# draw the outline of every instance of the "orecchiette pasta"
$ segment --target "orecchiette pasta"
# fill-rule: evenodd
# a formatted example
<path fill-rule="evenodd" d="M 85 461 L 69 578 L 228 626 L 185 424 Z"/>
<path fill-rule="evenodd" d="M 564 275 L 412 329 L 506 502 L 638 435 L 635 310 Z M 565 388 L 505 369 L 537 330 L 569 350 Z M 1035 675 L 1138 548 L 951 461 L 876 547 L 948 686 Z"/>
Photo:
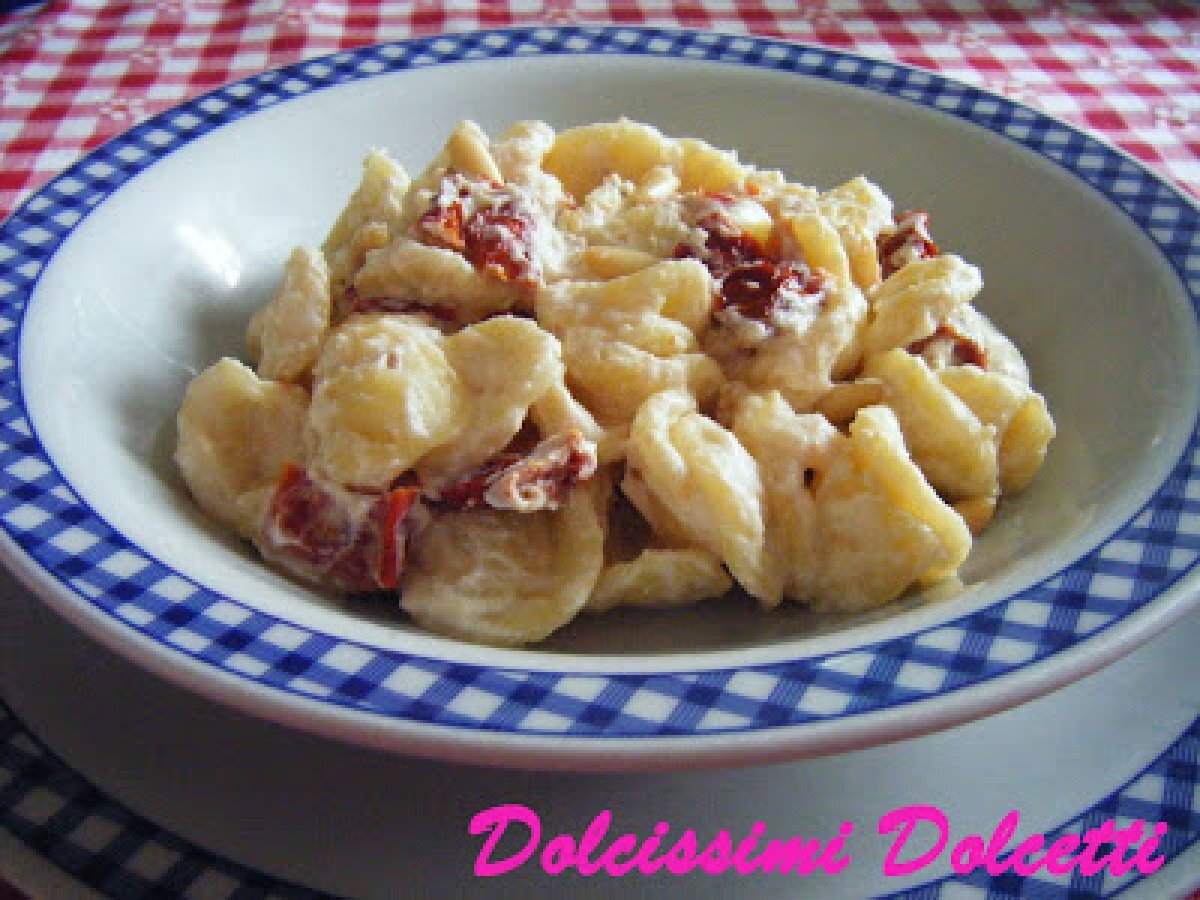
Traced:
<path fill-rule="evenodd" d="M 872 297 L 873 316 L 863 336 L 864 352 L 868 354 L 882 353 L 894 348 L 902 348 L 933 334 L 941 323 L 971 301 L 982 288 L 982 278 L 977 268 L 952 255 L 920 258 L 906 265 L 877 286 Z"/>
<path fill-rule="evenodd" d="M 557 177 L 567 191 L 577 197 L 583 197 L 613 174 L 623 181 L 635 182 L 655 167 L 676 164 L 681 154 L 678 145 L 651 126 L 626 120 L 616 122 L 586 125 L 568 129 L 559 133 L 542 163 L 546 172 Z"/>
<path fill-rule="evenodd" d="M 598 419 L 605 424 L 629 424 L 649 397 L 661 391 L 675 388 L 684 389 L 696 397 L 707 400 L 713 396 L 721 381 L 720 367 L 709 357 L 699 352 L 683 353 L 661 357 L 626 342 L 609 340 L 592 329 L 570 329 L 564 336 L 564 355 L 571 386 L 582 402 L 595 412 Z"/>
<path fill-rule="evenodd" d="M 556 130 L 545 122 L 519 122 L 493 138 L 473 122 L 461 122 L 414 181 L 382 149 L 368 152 L 358 185 L 319 248 L 293 251 L 274 296 L 250 321 L 246 340 L 255 369 L 225 358 L 195 377 L 178 412 L 177 465 L 201 509 L 252 542 L 266 560 L 297 577 L 344 593 L 392 592 L 415 623 L 457 637 L 509 646 L 542 640 L 586 610 L 681 605 L 742 591 L 769 608 L 787 600 L 823 610 L 862 610 L 955 576 L 977 535 L 1003 510 L 1003 496 L 1025 488 L 1040 468 L 1056 429 L 1018 348 L 972 304 L 983 285 L 978 269 L 934 243 L 928 211 L 894 211 L 888 194 L 860 175 L 824 191 L 752 165 L 697 138 L 671 138 L 650 125 L 623 120 Z"/>
<path fill-rule="evenodd" d="M 818 513 L 814 490 L 845 439 L 823 415 L 813 413 L 797 414 L 776 390 L 766 394 L 746 394 L 738 400 L 733 417 L 733 432 L 758 463 L 766 496 L 768 541 L 767 558 L 788 597 L 805 598 L 815 594 L 814 581 L 824 556 L 817 539 Z"/>
<path fill-rule="evenodd" d="M 377 301 L 370 309 L 384 306 L 379 301 L 401 300 L 395 308 L 397 312 L 429 310 L 458 324 L 469 324 L 497 314 L 506 313 L 519 306 L 522 294 L 520 287 L 510 283 L 497 283 L 455 251 L 403 238 L 386 246 L 368 252 L 354 279 L 353 288 L 357 297 L 365 301 Z"/>
<path fill-rule="evenodd" d="M 878 378 L 883 384 L 883 402 L 893 410 L 904 433 L 908 452 L 932 485 L 944 496 L 954 499 L 995 496 L 998 492 L 998 466 L 996 430 L 994 426 L 981 423 L 969 407 L 944 385 L 921 358 L 901 350 L 893 350 L 870 359 L 864 374 Z"/>
<path fill-rule="evenodd" d="M 406 172 L 384 150 L 374 149 L 369 152 L 364 161 L 361 182 L 329 232 L 321 249 L 327 257 L 334 257 L 351 242 L 355 233 L 366 223 L 375 222 L 392 227 L 398 221 L 411 181 Z"/>
<path fill-rule="evenodd" d="M 737 582 L 767 605 L 779 602 L 781 586 L 773 576 L 767 558 L 763 487 L 757 463 L 732 433 L 696 411 L 694 398 L 686 392 L 675 390 L 655 394 L 643 404 L 631 428 L 628 449 L 628 467 L 642 479 L 648 492 L 672 514 L 689 545 L 708 550 L 724 562 Z"/>
<path fill-rule="evenodd" d="M 602 566 L 603 530 L 601 514 L 591 488 L 573 491 L 567 504 L 559 510 L 524 513 L 486 509 L 446 512 L 436 518 L 418 542 L 401 597 L 402 606 L 418 620 L 436 630 L 491 643 L 518 644 L 544 638 L 579 614 L 595 586 Z"/>
<path fill-rule="evenodd" d="M 467 396 L 458 372 L 448 362 L 440 344 L 442 336 L 435 330 L 401 316 L 354 316 L 330 335 L 314 368 L 314 388 L 308 416 L 312 460 L 318 472 L 336 482 L 355 487 L 382 489 L 413 467 L 427 452 L 451 440 L 468 421 Z"/>
<path fill-rule="evenodd" d="M 443 442 L 426 453 L 414 467 L 424 485 L 437 486 L 484 463 L 506 449 L 523 425 L 531 405 L 563 380 L 563 371 L 559 342 L 529 319 L 501 316 L 465 328 L 447 337 L 441 344 L 446 361 L 457 374 L 467 405 L 466 417 L 453 441 Z"/>
<path fill-rule="evenodd" d="M 893 228 L 892 203 L 880 189 L 865 178 L 859 176 L 840 186 L 821 195 L 817 203 L 819 211 L 836 229 L 842 241 L 856 284 L 865 291 L 879 283 L 882 266 L 878 245 L 880 234 Z"/>
<path fill-rule="evenodd" d="M 731 589 L 732 581 L 718 558 L 701 550 L 647 548 L 632 560 L 613 564 L 603 569 L 585 607 L 590 612 L 603 612 L 619 606 L 677 606 L 691 604 L 707 598 L 719 597 Z"/>
<path fill-rule="evenodd" d="M 279 289 L 270 302 L 259 311 L 251 321 L 248 331 L 248 340 L 252 353 L 258 360 L 258 374 L 265 379 L 286 382 L 297 382 L 306 374 L 316 360 L 326 332 L 330 326 L 331 309 L 329 268 L 322 254 L 307 248 L 297 248 L 288 260 Z"/>
<path fill-rule="evenodd" d="M 839 454 L 816 486 L 817 542 L 826 552 L 811 574 L 812 593 L 807 599 L 818 609 L 854 610 L 874 606 L 897 595 L 914 582 L 936 580 L 951 575 L 966 557 L 972 539 L 962 517 L 935 494 L 905 451 L 902 434 L 890 409 L 880 406 L 861 410 L 850 429 L 846 452 Z"/>
<path fill-rule="evenodd" d="M 261 380 L 247 367 L 232 359 L 223 359 L 204 371 L 188 385 L 178 417 L 177 464 L 199 505 L 209 514 L 251 539 L 256 533 L 260 489 L 271 486 L 284 463 L 304 459 L 303 434 L 310 399 L 302 387 Z"/>

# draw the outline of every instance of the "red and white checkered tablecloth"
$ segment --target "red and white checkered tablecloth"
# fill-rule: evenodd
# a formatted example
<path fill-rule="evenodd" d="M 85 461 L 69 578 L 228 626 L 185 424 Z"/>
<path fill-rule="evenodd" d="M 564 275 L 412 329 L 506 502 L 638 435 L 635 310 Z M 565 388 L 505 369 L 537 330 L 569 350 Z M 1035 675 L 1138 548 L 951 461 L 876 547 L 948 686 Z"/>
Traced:
<path fill-rule="evenodd" d="M 760 34 L 832 46 L 920 66 L 1009 95 L 1106 137 L 1193 192 L 1200 195 L 1200 4 L 1157 0 L 1082 3 L 1075 0 L 822 0 L 800 3 L 777 0 L 459 0 L 392 2 L 307 0 L 55 0 L 33 4 L 24 0 L 19 11 L 0 15 L 0 218 L 9 213 L 25 195 L 91 148 L 147 116 L 204 91 L 267 68 L 370 43 L 441 32 L 537 23 L 638 23 Z"/>

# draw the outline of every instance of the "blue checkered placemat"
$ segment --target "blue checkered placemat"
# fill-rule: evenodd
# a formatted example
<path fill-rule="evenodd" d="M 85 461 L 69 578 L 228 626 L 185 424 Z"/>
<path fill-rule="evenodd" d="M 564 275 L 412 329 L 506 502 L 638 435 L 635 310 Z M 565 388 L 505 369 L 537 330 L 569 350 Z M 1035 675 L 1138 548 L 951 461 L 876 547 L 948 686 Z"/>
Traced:
<path fill-rule="evenodd" d="M 1125 156 L 1080 131 L 1000 97 L 925 72 L 835 51 L 748 37 L 643 28 L 563 27 L 439 36 L 349 51 L 265 73 L 228 86 L 141 123 L 51 181 L 0 228 L 0 524 L 22 551 L 82 604 L 175 652 L 271 689 L 367 714 L 461 730 L 487 730 L 520 735 L 596 739 L 741 733 L 828 721 L 932 699 L 1026 669 L 1102 633 L 1141 609 L 1195 567 L 1200 550 L 1200 483 L 1197 479 L 1197 430 L 1168 478 L 1131 522 L 1067 569 L 985 609 L 908 635 L 831 654 L 751 667 L 632 674 L 600 668 L 573 672 L 493 668 L 374 647 L 301 626 L 205 588 L 142 551 L 95 513 L 58 472 L 31 428 L 18 375 L 22 318 L 45 264 L 82 218 L 155 160 L 211 131 L 315 90 L 387 73 L 464 61 L 551 54 L 620 54 L 668 60 L 696 58 L 828 80 L 886 94 L 973 123 L 1052 161 L 1099 192 L 1135 222 L 1175 271 L 1195 306 L 1200 295 L 1200 221 L 1191 201 Z"/>
<path fill-rule="evenodd" d="M 5 705 L 0 704 L 0 824 L 52 863 L 104 896 L 126 900 L 143 900 L 188 897 L 197 900 L 319 900 L 328 896 L 287 884 L 207 852 L 130 811 L 73 771 L 28 732 Z"/>
<path fill-rule="evenodd" d="M 0 703 L 0 823 L 57 866 L 105 896 L 120 900 L 187 897 L 193 900 L 321 900 L 329 896 L 287 884 L 206 851 L 140 817 L 72 771 L 29 733 L 5 706 Z M 1168 863 L 1193 845 L 1200 835 L 1200 722 L 1198 718 L 1152 763 L 1100 801 L 1065 823 L 1045 831 L 1048 846 L 1061 835 L 1078 835 L 1111 819 L 1120 829 L 1138 820 L 1149 823 L 1166 822 L 1170 829 L 1159 850 Z M 1021 897 L 1042 900 L 1090 900 L 1117 895 L 1143 879 L 1138 871 L 1116 878 L 1105 872 L 1091 877 L 1079 875 L 990 876 L 981 868 L 971 875 L 945 878 L 889 896 L 888 900 L 1007 900 Z"/>

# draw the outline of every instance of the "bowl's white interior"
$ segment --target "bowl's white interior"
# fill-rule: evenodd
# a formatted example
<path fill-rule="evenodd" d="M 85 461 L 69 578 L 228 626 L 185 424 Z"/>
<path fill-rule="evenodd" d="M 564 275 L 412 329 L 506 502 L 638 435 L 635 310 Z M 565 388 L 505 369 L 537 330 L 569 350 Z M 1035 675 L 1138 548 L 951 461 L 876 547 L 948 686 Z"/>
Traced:
<path fill-rule="evenodd" d="M 761 70 L 662 60 L 549 57 L 461 64 L 391 75 L 315 92 L 219 129 L 165 157 L 109 198 L 81 224 L 46 268 L 30 307 L 21 342 L 21 375 L 36 430 L 68 481 L 93 508 L 150 554 L 219 592 L 299 623 L 376 645 L 524 664 L 569 666 L 620 653 L 632 668 L 674 664 L 673 654 L 712 651 L 714 664 L 827 651 L 961 614 L 1053 573 L 1124 523 L 1144 502 L 1177 458 L 1195 417 L 1198 373 L 1196 323 L 1179 282 L 1155 249 L 1123 214 L 1081 181 L 1018 146 L 967 123 L 897 100 L 842 86 Z M 742 602 L 709 603 L 687 611 L 623 613 L 579 620 L 539 651 L 488 652 L 424 634 L 390 611 L 364 609 L 321 597 L 274 573 L 194 509 L 171 465 L 174 415 L 187 380 L 221 355 L 240 355 L 245 321 L 269 294 L 291 246 L 320 241 L 355 182 L 367 147 L 386 146 L 411 172 L 419 171 L 457 120 L 472 117 L 493 133 L 517 118 L 540 118 L 561 126 L 622 116 L 653 122 L 669 134 L 698 136 L 810 184 L 828 188 L 862 172 L 884 187 L 899 207 L 928 209 L 938 243 L 983 267 L 986 288 L 978 304 L 1021 346 L 1060 426 L 1048 463 L 1030 491 L 1006 503 L 962 572 L 966 588 L 949 598 L 917 597 L 856 621 L 818 619 L 793 608 L 766 614 Z"/>

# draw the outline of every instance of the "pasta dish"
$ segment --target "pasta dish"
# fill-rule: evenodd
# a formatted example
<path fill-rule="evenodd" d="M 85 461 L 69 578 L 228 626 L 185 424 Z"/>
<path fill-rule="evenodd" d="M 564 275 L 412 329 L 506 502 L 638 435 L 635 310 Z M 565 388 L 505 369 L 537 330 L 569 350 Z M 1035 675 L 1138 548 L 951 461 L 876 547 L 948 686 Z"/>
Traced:
<path fill-rule="evenodd" d="M 863 176 L 821 191 L 695 139 L 668 137 L 650 125 L 624 120 L 556 130 L 542 122 L 521 122 L 493 138 L 469 121 L 458 124 L 437 156 L 415 180 L 381 149 L 367 154 L 360 183 L 321 245 L 293 251 L 274 295 L 248 324 L 248 363 L 222 358 L 191 381 L 178 414 L 177 464 L 193 496 L 207 514 L 251 542 L 266 561 L 297 577 L 340 593 L 391 592 L 413 620 L 435 631 L 485 643 L 515 645 L 543 639 L 579 615 L 625 606 L 675 606 L 743 590 L 769 609 L 787 600 L 830 611 L 870 609 L 954 575 L 1004 495 L 1022 490 L 1037 473 L 1056 429 L 1018 349 L 972 303 L 983 287 L 979 269 L 935 244 L 926 212 L 896 210 L 886 194 Z"/>

